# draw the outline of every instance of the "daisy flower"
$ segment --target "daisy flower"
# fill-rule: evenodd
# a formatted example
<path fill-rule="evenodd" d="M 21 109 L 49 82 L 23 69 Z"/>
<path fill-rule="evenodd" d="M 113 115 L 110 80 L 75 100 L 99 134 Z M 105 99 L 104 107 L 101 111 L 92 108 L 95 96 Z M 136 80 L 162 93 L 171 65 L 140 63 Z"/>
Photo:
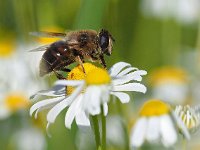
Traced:
<path fill-rule="evenodd" d="M 2 53 L 5 55 L 0 54 L 0 69 L 3 73 L 0 74 L 0 84 L 1 82 L 0 91 L 0 119 L 5 119 L 11 115 L 11 114 L 16 112 L 19 110 L 26 109 L 30 106 L 30 102 L 29 98 L 31 93 L 38 91 L 39 87 L 43 84 L 39 84 L 30 70 L 29 65 L 27 65 L 27 61 L 23 58 L 25 58 L 24 54 L 19 52 L 16 47 L 12 46 L 4 47 L 1 42 L 0 45 L 1 47 L 2 45 L 4 49 Z M 4 50 L 9 53 L 5 54 Z"/>
<path fill-rule="evenodd" d="M 193 133 L 199 129 L 200 123 L 200 113 L 198 109 L 199 109 L 199 107 L 193 108 L 188 105 L 184 106 L 178 105 L 180 106 L 176 106 L 174 112 L 183 122 L 187 128 L 191 133 Z"/>
<path fill-rule="evenodd" d="M 103 111 L 104 115 L 107 115 L 108 109 L 108 104 L 110 95 L 116 96 L 123 103 L 128 103 L 130 99 L 129 95 L 125 92 L 129 91 L 133 91 L 145 93 L 146 92 L 146 88 L 143 84 L 139 83 L 142 79 L 142 75 L 146 75 L 146 71 L 137 69 L 133 67 L 129 64 L 124 62 L 119 62 L 112 66 L 109 71 L 103 69 L 95 66 L 89 63 L 84 63 L 83 65 L 85 70 L 85 74 L 80 65 L 74 68 L 68 75 L 67 80 L 60 80 L 56 82 L 54 87 L 52 90 L 42 91 L 33 96 L 43 95 L 48 96 L 54 97 L 39 102 L 33 105 L 30 110 L 31 116 L 36 110 L 36 118 L 38 112 L 44 109 L 50 109 L 47 116 L 48 125 L 55 122 L 55 120 L 59 113 L 66 108 L 69 107 L 66 113 L 65 120 L 65 127 L 70 128 L 74 118 L 79 126 L 90 126 L 89 118 L 88 120 L 89 115 L 97 115 L 101 113 L 101 106 Z"/>
<path fill-rule="evenodd" d="M 169 105 L 160 100 L 153 99 L 146 102 L 142 107 L 140 111 L 140 116 L 139 118 L 132 129 L 131 134 L 131 139 L 130 137 L 132 147 L 140 147 L 146 141 L 150 143 L 156 143 L 161 142 L 165 147 L 169 147 L 175 144 L 177 140 L 178 136 L 177 130 L 179 127 L 183 131 L 183 135 L 189 140 L 190 136 L 186 128 L 182 122 L 170 108 Z"/>
<path fill-rule="evenodd" d="M 188 74 L 183 69 L 172 67 L 163 67 L 153 71 L 150 76 L 150 84 L 152 87 L 152 91 L 153 97 L 163 100 L 171 104 L 178 105 L 186 103 L 187 99 L 188 101 L 189 89 L 188 85 L 189 79 Z"/>

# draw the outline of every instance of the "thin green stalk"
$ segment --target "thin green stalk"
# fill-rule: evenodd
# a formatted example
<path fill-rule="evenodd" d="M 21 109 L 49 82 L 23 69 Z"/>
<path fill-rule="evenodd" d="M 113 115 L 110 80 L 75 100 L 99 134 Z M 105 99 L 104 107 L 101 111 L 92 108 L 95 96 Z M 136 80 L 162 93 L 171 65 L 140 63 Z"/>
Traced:
<path fill-rule="evenodd" d="M 126 140 L 124 141 L 126 141 L 125 145 L 125 149 L 128 150 L 130 150 L 129 144 L 130 146 L 129 141 L 129 135 L 127 127 L 123 121 L 122 124 L 121 122 L 124 132 L 124 137 Z M 124 113 L 120 103 L 118 100 L 116 104 L 117 104 L 118 113 L 122 116 L 121 117 L 125 119 L 125 122 L 129 122 L 127 120 L 127 118 Z"/>
<path fill-rule="evenodd" d="M 103 106 L 101 106 L 101 112 L 102 126 L 102 150 L 106 150 L 106 118 L 104 114 Z"/>
<path fill-rule="evenodd" d="M 200 72 L 199 67 L 200 69 L 200 62 L 199 64 L 200 60 L 200 56 L 199 58 L 200 54 L 200 19 L 199 17 L 198 30 L 197 39 L 196 44 L 196 48 L 198 56 L 197 58 L 198 60 L 197 59 L 197 64 L 196 68 L 198 69 L 198 73 L 197 71 L 198 75 Z"/>
<path fill-rule="evenodd" d="M 101 144 L 100 140 L 100 136 L 99 127 L 98 120 L 97 116 L 92 116 L 91 119 L 92 117 L 93 128 L 95 137 L 96 145 L 96 149 L 98 150 Z"/>
<path fill-rule="evenodd" d="M 182 144 L 182 150 L 187 150 L 187 140 L 184 138 L 183 137 Z"/>

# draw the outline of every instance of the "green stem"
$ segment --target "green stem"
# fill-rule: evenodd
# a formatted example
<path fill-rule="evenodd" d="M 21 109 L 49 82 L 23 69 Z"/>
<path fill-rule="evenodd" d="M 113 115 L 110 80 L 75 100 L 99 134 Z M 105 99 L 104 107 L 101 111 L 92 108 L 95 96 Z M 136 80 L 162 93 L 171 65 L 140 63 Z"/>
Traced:
<path fill-rule="evenodd" d="M 128 150 L 130 150 L 129 143 L 129 135 L 128 130 L 126 125 L 127 121 L 128 123 L 127 118 L 124 113 L 120 103 L 121 102 L 117 101 L 117 106 L 118 112 L 122 118 L 126 119 L 124 120 L 126 123 L 123 122 L 121 123 L 124 131 L 124 137 L 126 140 L 124 141 L 126 141 L 125 145 L 125 149 Z"/>
<path fill-rule="evenodd" d="M 198 27 L 198 31 L 196 44 L 196 48 L 198 56 L 200 56 L 200 18 L 199 20 Z M 197 64 L 196 69 L 197 67 L 198 71 L 197 73 L 199 74 L 200 72 L 199 67 L 200 69 L 200 62 L 199 64 L 200 60 L 200 57 L 197 57 L 198 61 L 197 59 Z"/>
<path fill-rule="evenodd" d="M 182 144 L 182 150 L 187 150 L 187 140 L 184 138 L 183 137 Z"/>
<path fill-rule="evenodd" d="M 103 106 L 101 106 L 101 112 L 102 126 L 102 150 L 106 150 L 106 118 L 104 114 Z"/>
<path fill-rule="evenodd" d="M 97 116 L 92 116 L 92 118 L 91 116 L 92 120 L 94 132 L 96 144 L 96 149 L 98 150 L 100 146 L 101 142 L 100 144 L 100 136 L 99 127 L 98 120 Z"/>

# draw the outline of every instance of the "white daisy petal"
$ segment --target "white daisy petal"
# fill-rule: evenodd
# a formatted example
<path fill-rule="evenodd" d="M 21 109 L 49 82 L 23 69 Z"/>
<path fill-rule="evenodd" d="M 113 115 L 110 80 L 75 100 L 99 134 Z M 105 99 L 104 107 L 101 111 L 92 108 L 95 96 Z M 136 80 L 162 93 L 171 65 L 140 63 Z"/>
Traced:
<path fill-rule="evenodd" d="M 49 131 L 49 129 L 50 123 L 48 121 L 46 128 L 47 136 L 50 137 L 51 137 L 51 135 Z"/>
<path fill-rule="evenodd" d="M 5 104 L 0 103 L 0 120 L 3 119 L 4 119 L 11 115 L 11 111 L 5 106 Z"/>
<path fill-rule="evenodd" d="M 146 134 L 147 141 L 152 142 L 156 142 L 159 140 L 159 136 L 160 132 L 159 134 L 160 128 L 160 121 L 159 119 L 161 118 L 157 117 L 150 117 L 148 121 L 147 133 Z"/>
<path fill-rule="evenodd" d="M 134 127 L 131 132 L 131 146 L 134 147 L 140 147 L 143 143 L 145 140 L 145 136 L 147 125 L 147 118 L 143 117 L 139 119 L 136 123 Z"/>
<path fill-rule="evenodd" d="M 127 84 L 114 86 L 113 89 L 113 91 L 133 91 L 145 93 L 146 91 L 146 87 L 143 85 L 139 83 L 129 83 Z"/>
<path fill-rule="evenodd" d="M 56 103 L 61 101 L 66 97 L 62 96 L 64 97 L 60 97 L 48 99 L 40 101 L 34 104 L 30 109 L 30 115 L 31 117 L 34 112 L 35 111 L 40 108 L 48 105 Z"/>
<path fill-rule="evenodd" d="M 53 103 L 42 107 L 38 108 L 35 112 L 34 118 L 37 119 L 38 113 L 44 110 L 53 108 L 53 106 L 55 106 L 58 102 L 57 103 Z"/>
<path fill-rule="evenodd" d="M 131 78 L 131 80 L 140 81 L 142 81 L 142 76 L 147 74 L 147 72 L 143 70 L 137 70 L 139 71 L 135 71 L 130 73 L 123 77 L 126 78 Z"/>
<path fill-rule="evenodd" d="M 190 139 L 190 135 L 188 130 L 187 129 L 187 128 L 182 121 L 181 118 L 179 118 L 173 111 L 172 114 L 172 118 L 173 116 L 176 121 L 178 126 L 182 132 L 184 134 L 185 138 L 189 140 Z"/>
<path fill-rule="evenodd" d="M 109 73 L 110 71 L 110 76 L 116 76 L 122 69 L 126 67 L 131 66 L 130 64 L 123 62 L 119 62 L 115 64 L 110 68 Z"/>
<path fill-rule="evenodd" d="M 75 117 L 78 113 L 80 108 L 80 104 L 82 99 L 82 97 L 78 96 L 80 97 L 77 97 L 74 101 L 73 103 L 72 101 L 72 103 L 67 111 L 65 118 L 65 126 L 70 129 L 71 127 L 71 125 Z"/>
<path fill-rule="evenodd" d="M 177 133 L 173 123 L 172 120 L 169 115 L 162 115 L 160 118 L 160 129 L 162 141 L 164 146 L 169 147 L 173 145 L 177 140 Z"/>
<path fill-rule="evenodd" d="M 135 80 L 135 77 L 131 76 L 126 76 L 126 77 L 114 79 L 112 80 L 112 84 L 115 85 L 119 85 L 127 83 L 133 80 Z"/>
<path fill-rule="evenodd" d="M 90 126 L 90 122 L 89 118 L 84 111 L 80 111 L 76 116 L 76 118 L 75 119 L 78 126 Z"/>
<path fill-rule="evenodd" d="M 137 70 L 133 72 L 132 71 L 133 75 L 137 75 L 142 76 L 147 74 L 148 73 L 144 70 Z"/>
<path fill-rule="evenodd" d="M 103 104 L 104 116 L 107 116 L 108 112 L 108 107 L 107 103 L 105 103 Z"/>
<path fill-rule="evenodd" d="M 120 72 L 117 76 L 120 77 L 118 76 L 123 76 L 134 70 L 135 70 L 139 69 L 134 67 L 130 67 L 128 68 L 127 68 Z"/>
<path fill-rule="evenodd" d="M 68 97 L 56 105 L 48 112 L 47 117 L 47 121 L 51 123 L 53 123 L 60 112 L 69 105 L 70 105 L 73 100 L 80 94 L 83 88 L 83 85 L 82 85 L 78 87 L 77 87 L 73 93 Z"/>
<path fill-rule="evenodd" d="M 113 92 L 109 93 L 119 98 L 119 100 L 123 103 L 128 103 L 130 100 L 130 96 L 128 94 L 121 92 Z"/>
<path fill-rule="evenodd" d="M 66 87 L 58 85 L 54 86 L 52 89 L 48 90 L 43 90 L 38 92 L 30 97 L 30 99 L 33 99 L 37 96 L 49 96 L 54 97 L 65 96 L 66 94 Z"/>
<path fill-rule="evenodd" d="M 94 115 L 100 114 L 101 110 L 100 112 L 100 106 L 101 102 L 100 99 L 101 95 L 101 91 L 99 87 L 97 86 L 91 86 L 86 89 L 86 93 L 89 93 L 85 95 L 87 96 L 84 96 L 84 99 L 88 99 L 87 101 L 89 102 L 85 103 L 85 108 L 88 112 L 89 114 Z"/>
<path fill-rule="evenodd" d="M 55 82 L 55 85 L 60 85 L 65 87 L 68 86 L 77 86 L 82 84 L 85 82 L 82 80 L 59 80 Z"/>

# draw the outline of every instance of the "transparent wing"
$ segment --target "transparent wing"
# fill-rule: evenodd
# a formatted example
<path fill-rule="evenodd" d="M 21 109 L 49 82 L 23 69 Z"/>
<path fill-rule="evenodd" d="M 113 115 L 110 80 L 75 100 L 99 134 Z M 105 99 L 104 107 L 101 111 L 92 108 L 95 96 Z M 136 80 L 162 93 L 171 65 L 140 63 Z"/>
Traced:
<path fill-rule="evenodd" d="M 33 36 L 45 37 L 56 38 L 65 38 L 66 37 L 66 33 L 62 33 L 52 32 L 40 31 L 42 32 L 30 32 L 29 34 Z"/>
<path fill-rule="evenodd" d="M 44 45 L 31 50 L 28 51 L 31 52 L 43 51 L 47 50 L 47 49 L 50 45 L 49 43 L 48 45 Z"/>

